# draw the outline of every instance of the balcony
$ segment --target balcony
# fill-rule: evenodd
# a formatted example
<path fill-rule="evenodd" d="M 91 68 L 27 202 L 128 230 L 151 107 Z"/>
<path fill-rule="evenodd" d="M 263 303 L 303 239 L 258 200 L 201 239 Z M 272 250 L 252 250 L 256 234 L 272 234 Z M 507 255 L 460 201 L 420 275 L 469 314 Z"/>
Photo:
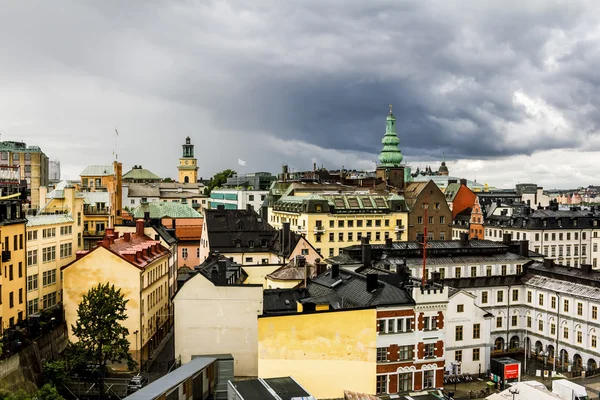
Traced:
<path fill-rule="evenodd" d="M 100 207 L 91 206 L 87 207 L 84 207 L 84 215 L 108 215 L 109 213 L 109 208 L 107 207 Z"/>
<path fill-rule="evenodd" d="M 83 231 L 83 237 L 100 237 L 100 238 L 104 237 L 105 231 L 103 230 L 92 230 L 88 229 Z"/>
<path fill-rule="evenodd" d="M 405 232 L 406 228 L 404 225 L 397 225 L 394 227 L 394 231 L 397 232 Z"/>
<path fill-rule="evenodd" d="M 306 234 L 307 233 L 307 229 L 306 226 L 297 226 L 297 231 L 302 234 Z"/>
<path fill-rule="evenodd" d="M 322 225 L 316 225 L 314 228 L 314 232 L 318 234 L 321 234 L 325 232 L 325 227 Z"/>

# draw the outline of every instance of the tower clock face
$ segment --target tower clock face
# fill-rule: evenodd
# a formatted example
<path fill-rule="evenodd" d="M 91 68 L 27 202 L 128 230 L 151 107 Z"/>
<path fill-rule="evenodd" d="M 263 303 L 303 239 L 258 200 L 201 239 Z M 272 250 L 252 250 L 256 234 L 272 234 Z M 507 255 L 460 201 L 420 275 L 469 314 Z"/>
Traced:
<path fill-rule="evenodd" d="M 185 162 L 186 166 L 189 162 L 187 159 Z"/>

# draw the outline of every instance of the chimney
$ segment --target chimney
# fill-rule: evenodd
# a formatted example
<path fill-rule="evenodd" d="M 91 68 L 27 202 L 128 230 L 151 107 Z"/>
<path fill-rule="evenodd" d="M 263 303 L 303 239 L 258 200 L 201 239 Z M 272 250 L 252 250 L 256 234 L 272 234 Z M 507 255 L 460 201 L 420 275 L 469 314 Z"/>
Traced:
<path fill-rule="evenodd" d="M 512 240 L 512 234 L 508 233 L 503 233 L 503 239 L 502 243 L 505 244 L 510 244 Z"/>
<path fill-rule="evenodd" d="M 106 248 L 110 248 L 110 238 L 107 236 L 106 235 L 100 243 L 101 246 Z"/>
<path fill-rule="evenodd" d="M 366 289 L 368 292 L 372 292 L 378 288 L 378 275 L 376 274 L 368 274 L 366 275 L 367 283 L 367 287 Z"/>
<path fill-rule="evenodd" d="M 399 283 L 402 287 L 405 284 L 408 279 L 410 275 L 410 271 L 406 266 L 405 264 L 403 265 L 398 265 L 397 268 L 396 272 L 398 276 Z"/>
<path fill-rule="evenodd" d="M 496 204 L 499 208 L 502 204 L 502 203 L 501 199 L 497 199 L 496 202 Z"/>
<path fill-rule="evenodd" d="M 393 243 L 393 239 L 388 237 L 388 238 L 385 239 L 385 246 L 389 248 L 391 248 Z"/>
<path fill-rule="evenodd" d="M 592 271 L 592 265 L 590 264 L 581 264 L 581 269 L 584 274 L 590 274 Z"/>
<path fill-rule="evenodd" d="M 460 181 L 460 185 L 463 186 L 467 186 L 467 179 L 461 178 Z"/>
<path fill-rule="evenodd" d="M 529 241 L 527 240 L 521 240 L 520 243 L 519 255 L 523 257 L 528 257 L 529 255 Z"/>
<path fill-rule="evenodd" d="M 433 271 L 431 274 L 431 279 L 432 283 L 436 283 L 441 281 L 440 276 L 441 278 L 441 275 L 439 271 Z"/>
<path fill-rule="evenodd" d="M 114 228 L 110 228 L 110 227 L 105 229 L 105 235 L 111 237 L 114 235 Z"/>
<path fill-rule="evenodd" d="M 290 222 L 284 222 L 282 225 L 282 249 L 283 254 L 287 256 L 288 252 L 287 251 L 287 246 L 290 244 L 288 243 L 290 232 Z"/>
<path fill-rule="evenodd" d="M 118 231 L 114 231 L 114 234 L 113 235 L 115 240 L 119 238 L 119 233 Z"/>
<path fill-rule="evenodd" d="M 469 244 L 469 234 L 467 233 L 464 232 L 460 233 L 460 245 L 463 246 L 468 246 Z"/>
<path fill-rule="evenodd" d="M 364 237 L 363 236 L 361 245 L 362 261 L 363 267 L 369 267 L 371 266 L 372 256 L 372 250 L 368 237 Z"/>
<path fill-rule="evenodd" d="M 146 212 L 148 211 L 144 212 L 144 220 L 146 221 L 150 220 L 150 212 Z"/>
<path fill-rule="evenodd" d="M 318 259 L 315 259 L 316 273 L 317 276 L 322 274 L 326 269 L 326 264 L 322 262 L 320 258 L 316 258 Z"/>
<path fill-rule="evenodd" d="M 331 278 L 334 279 L 339 278 L 339 271 L 340 267 L 339 264 L 332 264 L 331 269 Z"/>
<path fill-rule="evenodd" d="M 124 253 L 122 254 L 125 258 L 126 259 L 131 262 L 135 263 L 137 261 L 136 258 L 136 253 L 134 252 L 127 252 L 129 253 Z"/>
<path fill-rule="evenodd" d="M 136 232 L 135 232 L 137 236 L 143 236 L 144 234 L 144 229 L 145 223 L 143 219 L 137 219 L 136 222 Z"/>
<path fill-rule="evenodd" d="M 254 210 L 253 206 L 251 204 L 247 204 L 247 207 L 246 208 L 248 212 L 253 212 Z"/>
<path fill-rule="evenodd" d="M 543 263 L 544 267 L 548 268 L 552 268 L 554 265 L 554 261 L 552 259 L 546 258 L 543 261 Z"/>
<path fill-rule="evenodd" d="M 86 250 L 82 250 L 80 251 L 76 251 L 76 260 L 78 260 L 82 258 L 82 257 L 88 253 L 88 251 Z"/>
<path fill-rule="evenodd" d="M 227 283 L 227 275 L 226 277 L 227 269 L 227 261 L 222 259 L 221 259 L 217 261 L 218 273 L 218 280 L 217 284 L 220 285 L 226 285 Z"/>
<path fill-rule="evenodd" d="M 129 232 L 124 232 L 123 235 L 123 240 L 126 242 L 130 242 L 131 237 L 131 233 Z"/>

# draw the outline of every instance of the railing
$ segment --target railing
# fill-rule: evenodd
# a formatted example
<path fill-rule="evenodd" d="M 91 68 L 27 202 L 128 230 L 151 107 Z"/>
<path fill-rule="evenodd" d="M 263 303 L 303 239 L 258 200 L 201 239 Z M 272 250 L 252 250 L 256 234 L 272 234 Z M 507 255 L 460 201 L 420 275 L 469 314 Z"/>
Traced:
<path fill-rule="evenodd" d="M 108 207 L 97 207 L 91 206 L 89 207 L 84 207 L 84 215 L 108 215 L 109 211 Z"/>
<path fill-rule="evenodd" d="M 105 233 L 105 231 L 103 230 L 89 230 L 89 229 L 83 231 L 83 236 L 86 237 L 92 236 L 97 237 L 103 237 Z"/>
<path fill-rule="evenodd" d="M 394 228 L 395 232 L 404 232 L 406 229 L 407 228 L 403 225 L 396 225 Z"/>
<path fill-rule="evenodd" d="M 306 233 L 307 231 L 306 227 L 304 226 L 298 226 L 297 228 L 298 232 L 302 233 Z"/>
<path fill-rule="evenodd" d="M 325 227 L 322 225 L 316 225 L 314 228 L 315 233 L 324 233 L 325 231 Z"/>

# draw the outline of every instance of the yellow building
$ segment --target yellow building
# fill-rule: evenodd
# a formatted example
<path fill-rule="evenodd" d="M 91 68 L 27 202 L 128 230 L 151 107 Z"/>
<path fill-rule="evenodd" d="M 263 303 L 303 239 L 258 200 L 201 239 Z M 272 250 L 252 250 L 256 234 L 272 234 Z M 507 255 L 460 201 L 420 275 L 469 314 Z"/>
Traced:
<path fill-rule="evenodd" d="M 258 374 L 260 378 L 270 378 L 282 376 L 292 376 L 309 392 L 317 398 L 342 398 L 345 390 L 363 393 L 374 393 L 376 385 L 376 343 L 377 339 L 376 324 L 376 308 L 371 309 L 327 311 L 277 316 L 261 316 L 258 320 Z"/>
<path fill-rule="evenodd" d="M 290 222 L 292 231 L 303 234 L 323 257 L 330 257 L 338 255 L 341 248 L 360 243 L 361 237 L 368 237 L 373 244 L 383 244 L 389 238 L 395 241 L 406 241 L 408 236 L 406 232 L 408 217 L 408 212 L 404 198 L 396 194 L 371 194 L 363 192 L 322 192 L 317 194 L 296 193 L 292 196 L 283 196 L 269 206 L 268 215 L 269 223 L 277 229 L 281 228 L 284 222 Z"/>
<path fill-rule="evenodd" d="M 36 209 L 40 206 L 39 199 L 39 188 L 43 186 L 47 186 L 49 182 L 49 162 L 48 158 L 38 146 L 27 146 L 24 142 L 4 141 L 0 143 L 0 164 L 19 168 L 20 179 L 25 180 L 29 189 L 30 193 L 28 197 L 30 201 L 30 208 Z"/>
<path fill-rule="evenodd" d="M 2 248 L 1 259 L 0 282 L 0 328 L 2 332 L 7 328 L 14 326 L 17 322 L 26 319 L 26 295 L 25 290 L 26 286 L 25 241 L 25 228 L 26 220 L 22 208 L 22 202 L 19 198 L 20 193 L 0 197 L 0 239 Z"/>
<path fill-rule="evenodd" d="M 75 260 L 75 253 L 83 248 L 82 237 L 83 227 L 80 220 L 78 225 L 71 213 L 63 213 L 41 214 L 27 217 L 27 315 L 33 314 L 62 301 L 62 276 L 60 268 Z M 75 207 L 77 211 L 82 209 L 83 199 L 77 198 Z M 75 192 L 73 186 L 65 189 L 65 191 Z"/>
<path fill-rule="evenodd" d="M 137 220 L 135 233 L 125 232 L 122 236 L 111 228 L 107 228 L 101 245 L 91 250 L 78 253 L 75 261 L 62 268 L 63 274 L 63 302 L 67 324 L 70 328 L 77 321 L 77 308 L 83 297 L 90 289 L 101 283 L 109 282 L 121 291 L 127 301 L 126 311 L 128 318 L 123 324 L 129 331 L 130 352 L 136 361 L 144 365 L 152 353 L 166 334 L 171 304 L 168 288 L 168 274 L 170 252 L 157 241 L 150 238 L 144 234 L 144 220 Z M 70 340 L 76 340 L 70 329 L 69 334 Z"/>
<path fill-rule="evenodd" d="M 121 213 L 122 209 L 122 164 L 116 161 L 109 165 L 95 165 L 86 167 L 84 171 L 80 174 L 81 182 L 80 190 L 83 192 L 100 193 L 108 193 L 108 198 L 105 203 L 103 196 L 101 201 L 94 203 L 87 204 L 88 211 L 84 215 L 107 215 L 108 222 L 108 226 L 113 226 L 122 223 Z"/>
<path fill-rule="evenodd" d="M 196 183 L 197 181 L 198 171 L 197 160 L 194 156 L 194 145 L 191 144 L 191 140 L 189 136 L 188 136 L 184 145 L 183 146 L 183 156 L 179 159 L 178 174 L 178 182 L 183 183 Z"/>

